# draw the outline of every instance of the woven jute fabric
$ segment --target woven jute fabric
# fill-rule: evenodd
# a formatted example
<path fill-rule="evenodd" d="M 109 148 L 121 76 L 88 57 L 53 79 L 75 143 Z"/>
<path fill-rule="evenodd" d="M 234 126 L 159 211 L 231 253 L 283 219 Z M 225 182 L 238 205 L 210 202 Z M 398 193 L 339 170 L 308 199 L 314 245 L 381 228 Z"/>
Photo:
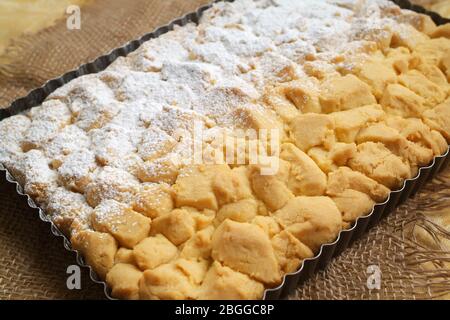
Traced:
<path fill-rule="evenodd" d="M 436 222 L 436 217 L 445 217 L 450 226 L 450 169 L 446 169 L 418 195 L 404 204 L 331 263 L 327 269 L 318 273 L 300 287 L 289 299 L 420 299 L 441 298 L 450 295 L 450 234 Z M 9 48 L 6 56 L 0 58 L 0 105 L 5 106 L 18 97 L 23 96 L 30 90 L 41 85 L 48 79 L 56 77 L 149 31 L 210 1 L 207 0 L 136 0 L 132 1 L 114 0 L 96 0 L 81 9 L 81 30 L 68 30 L 64 19 L 53 26 L 34 35 L 25 36 L 15 41 Z M 66 284 L 68 267 L 76 264 L 75 255 L 64 249 L 61 238 L 57 238 L 51 234 L 49 225 L 40 220 L 36 211 L 28 207 L 24 198 L 18 195 L 13 187 L 0 177 L 0 299 L 104 299 L 103 287 L 92 282 L 86 269 L 82 269 L 81 280 L 81 290 L 69 290 Z M 378 267 L 381 276 L 380 289 L 368 289 L 367 284 L 369 276 L 368 267 Z"/>

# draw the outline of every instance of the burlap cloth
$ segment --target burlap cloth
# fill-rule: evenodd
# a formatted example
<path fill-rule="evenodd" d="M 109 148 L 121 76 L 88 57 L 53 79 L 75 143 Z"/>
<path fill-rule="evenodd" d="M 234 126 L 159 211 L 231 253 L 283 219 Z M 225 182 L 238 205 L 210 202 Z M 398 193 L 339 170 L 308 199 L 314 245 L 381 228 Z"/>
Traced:
<path fill-rule="evenodd" d="M 409 201 L 368 233 L 338 258 L 326 269 L 298 288 L 297 292 L 291 295 L 290 299 L 392 299 L 435 298 L 450 295 L 450 245 L 450 234 L 432 221 L 445 215 L 450 222 L 450 170 L 446 170 L 419 195 Z M 31 89 L 42 85 L 46 80 L 57 76 L 161 25 L 208 2 L 208 0 L 136 0 L 132 1 L 110 0 L 97 0 L 82 9 L 82 30 L 68 31 L 65 18 L 52 27 L 33 35 L 22 37 L 10 46 L 6 56 L 0 57 L 0 105 L 7 106 L 12 100 L 24 95 Z M 63 248 L 62 239 L 52 236 L 48 224 L 41 222 L 37 215 L 2 177 L 0 181 L 0 299 L 104 299 L 103 287 L 92 282 L 86 270 L 82 269 L 82 290 L 68 290 L 66 284 L 68 266 L 76 264 L 74 255 Z M 366 285 L 368 277 L 367 268 L 372 264 L 381 269 L 381 290 L 369 290 Z"/>

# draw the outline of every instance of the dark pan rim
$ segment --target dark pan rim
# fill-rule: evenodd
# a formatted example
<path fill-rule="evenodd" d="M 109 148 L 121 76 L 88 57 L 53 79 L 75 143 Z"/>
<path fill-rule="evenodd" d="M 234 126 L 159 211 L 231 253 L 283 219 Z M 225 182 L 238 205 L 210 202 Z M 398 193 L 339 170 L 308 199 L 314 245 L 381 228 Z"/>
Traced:
<path fill-rule="evenodd" d="M 445 24 L 450 23 L 450 19 L 443 17 L 438 13 L 434 11 L 429 10 L 419 5 L 414 4 L 412 3 L 408 0 L 390 0 L 392 1 L 396 4 L 403 9 L 405 9 L 413 11 L 417 13 L 424 14 L 431 17 L 434 22 L 439 26 Z"/>

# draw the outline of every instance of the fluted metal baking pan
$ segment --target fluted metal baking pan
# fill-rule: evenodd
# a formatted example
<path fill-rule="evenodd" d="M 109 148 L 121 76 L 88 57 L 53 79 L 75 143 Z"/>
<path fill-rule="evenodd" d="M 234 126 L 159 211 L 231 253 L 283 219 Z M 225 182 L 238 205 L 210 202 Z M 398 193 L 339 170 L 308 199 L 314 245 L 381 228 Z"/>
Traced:
<path fill-rule="evenodd" d="M 380 219 L 401 203 L 417 192 L 423 185 L 427 181 L 433 177 L 450 162 L 450 149 L 444 155 L 436 157 L 429 166 L 421 168 L 417 177 L 405 181 L 401 189 L 391 192 L 389 198 L 383 203 L 376 204 L 370 214 L 358 218 L 352 225 L 350 229 L 341 231 L 336 240 L 332 243 L 322 245 L 318 254 L 311 258 L 305 259 L 298 271 L 285 275 L 281 284 L 275 288 L 265 290 L 263 299 L 268 300 L 281 298 L 285 296 L 318 270 L 326 267 L 332 258 L 346 249 L 350 244 L 361 236 L 369 228 L 377 224 Z M 25 97 L 15 100 L 7 109 L 0 109 L 0 120 L 20 113 L 42 103 L 49 94 L 70 81 L 80 76 L 102 71 L 120 56 L 125 56 L 134 51 L 144 42 L 157 37 L 173 29 L 175 25 L 182 26 L 192 22 L 197 23 L 204 11 L 211 7 L 211 4 L 199 8 L 198 10 L 173 21 L 167 25 L 159 28 L 154 31 L 113 50 L 109 53 L 98 58 L 92 62 L 83 65 L 59 77 L 46 82 L 43 86 L 32 91 Z M 96 274 L 90 266 L 86 264 L 81 254 L 73 249 L 69 240 L 50 219 L 43 209 L 39 207 L 29 195 L 25 194 L 22 187 L 0 162 L 0 172 L 3 172 L 7 182 L 15 184 L 17 193 L 23 197 L 31 208 L 37 211 L 41 220 L 49 224 L 52 232 L 56 237 L 61 237 L 65 248 L 75 253 L 77 262 L 80 266 L 88 268 L 92 281 L 103 285 L 106 297 L 113 300 L 110 288 Z M 234 0 L 224 0 L 230 2 Z"/>
<path fill-rule="evenodd" d="M 414 11 L 418 13 L 424 14 L 430 16 L 437 25 L 442 25 L 448 23 L 450 23 L 450 19 L 443 17 L 438 13 L 433 11 L 431 11 L 419 5 L 414 4 L 412 3 L 408 0 L 391 0 L 403 9 L 406 9 Z"/>

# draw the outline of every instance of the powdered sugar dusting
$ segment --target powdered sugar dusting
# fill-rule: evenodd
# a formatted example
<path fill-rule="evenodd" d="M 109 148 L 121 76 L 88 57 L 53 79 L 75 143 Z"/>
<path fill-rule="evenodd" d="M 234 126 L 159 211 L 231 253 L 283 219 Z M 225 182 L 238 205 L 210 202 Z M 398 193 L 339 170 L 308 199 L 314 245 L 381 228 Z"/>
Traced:
<path fill-rule="evenodd" d="M 81 194 L 72 192 L 60 187 L 54 190 L 49 197 L 48 202 L 47 211 L 58 225 L 69 227 L 75 221 L 87 228 L 90 224 L 89 220 L 93 210 L 87 203 L 84 196 Z"/>
<path fill-rule="evenodd" d="M 105 200 L 100 203 L 95 209 L 94 212 L 96 220 L 99 223 L 109 222 L 112 218 L 116 217 L 120 217 L 123 213 L 123 211 L 128 208 L 127 207 L 126 205 L 117 201 L 108 199 L 110 200 Z"/>
<path fill-rule="evenodd" d="M 108 199 L 112 199 L 129 204 L 132 200 L 134 195 L 139 188 L 139 182 L 133 175 L 121 169 L 108 166 L 99 169 L 95 176 L 93 176 L 93 180 L 86 188 L 86 195 L 89 204 L 94 207 L 104 200 Z"/>
<path fill-rule="evenodd" d="M 89 179 L 90 174 L 97 168 L 97 166 L 94 153 L 89 150 L 79 150 L 79 151 L 72 153 L 66 157 L 64 161 L 57 171 L 62 179 L 67 182 L 67 181 L 85 179 L 85 180 Z"/>
<path fill-rule="evenodd" d="M 80 216 L 89 216 L 88 204 L 95 208 L 98 216 L 114 215 L 124 204 L 130 204 L 142 182 L 155 180 L 170 182 L 176 177 L 176 167 L 168 165 L 173 157 L 190 157 L 194 140 L 190 135 L 196 122 L 208 131 L 227 131 L 242 127 L 246 123 L 244 115 L 256 110 L 264 112 L 266 106 L 260 101 L 266 87 L 282 82 L 297 80 L 318 85 L 322 79 L 339 74 L 342 69 L 352 69 L 370 50 L 386 45 L 394 34 L 407 42 L 409 34 L 419 39 L 414 29 L 407 22 L 401 22 L 402 11 L 388 0 L 301 0 L 237 0 L 233 2 L 219 2 L 205 12 L 198 26 L 189 24 L 145 43 L 128 57 L 119 59 L 103 72 L 79 77 L 52 93 L 44 103 L 23 115 L 9 118 L 0 123 L 0 158 L 34 196 L 62 217 L 72 215 L 77 205 L 81 207 Z M 76 191 L 84 194 L 76 194 L 59 187 L 72 188 L 80 179 L 88 185 Z M 49 190 L 58 190 L 50 197 Z"/>

